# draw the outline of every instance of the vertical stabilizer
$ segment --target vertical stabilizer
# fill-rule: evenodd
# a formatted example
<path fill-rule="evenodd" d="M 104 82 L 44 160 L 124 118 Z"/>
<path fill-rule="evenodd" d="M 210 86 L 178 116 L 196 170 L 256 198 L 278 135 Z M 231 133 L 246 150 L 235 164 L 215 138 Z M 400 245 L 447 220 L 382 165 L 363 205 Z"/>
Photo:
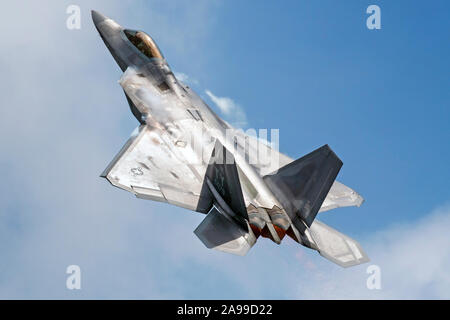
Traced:
<path fill-rule="evenodd" d="M 263 179 L 281 203 L 297 229 L 301 232 L 305 230 L 305 224 L 308 228 L 312 224 L 334 181 L 343 163 L 331 149 L 327 144 L 320 148 L 289 164 L 281 168 L 274 174 L 265 176 Z"/>

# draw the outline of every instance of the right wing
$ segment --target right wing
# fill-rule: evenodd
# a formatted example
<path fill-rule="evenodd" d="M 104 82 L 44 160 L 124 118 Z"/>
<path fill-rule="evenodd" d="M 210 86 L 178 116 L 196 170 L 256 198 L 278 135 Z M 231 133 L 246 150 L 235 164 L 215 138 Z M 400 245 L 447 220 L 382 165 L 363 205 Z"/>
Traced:
<path fill-rule="evenodd" d="M 360 207 L 364 201 L 364 198 L 352 189 L 335 180 L 330 190 L 319 211 L 319 212 L 323 212 L 340 207 L 356 206 Z"/>
<path fill-rule="evenodd" d="M 261 176 L 277 171 L 275 170 L 281 168 L 294 161 L 295 160 L 271 147 L 266 141 L 247 135 L 242 131 L 236 130 L 236 135 L 243 141 L 249 141 L 248 145 L 251 154 L 257 154 L 259 158 L 257 162 L 254 166 L 259 170 Z M 355 206 L 359 207 L 364 201 L 363 197 L 349 187 L 335 180 L 323 203 L 319 211 L 322 212 L 341 207 Z"/>

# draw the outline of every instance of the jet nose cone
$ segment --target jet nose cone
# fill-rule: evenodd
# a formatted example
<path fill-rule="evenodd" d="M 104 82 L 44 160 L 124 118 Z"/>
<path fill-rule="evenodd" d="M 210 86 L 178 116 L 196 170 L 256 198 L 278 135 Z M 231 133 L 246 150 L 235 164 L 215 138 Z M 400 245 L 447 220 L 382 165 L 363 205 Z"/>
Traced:
<path fill-rule="evenodd" d="M 92 10 L 91 13 L 94 24 L 97 25 L 109 18 L 105 16 L 98 12 L 94 10 Z"/>

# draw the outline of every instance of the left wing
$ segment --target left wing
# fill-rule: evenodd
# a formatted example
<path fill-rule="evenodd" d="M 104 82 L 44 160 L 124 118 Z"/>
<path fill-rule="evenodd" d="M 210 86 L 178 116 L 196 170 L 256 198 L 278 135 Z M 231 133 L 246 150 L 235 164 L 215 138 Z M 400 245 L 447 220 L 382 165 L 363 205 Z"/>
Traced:
<path fill-rule="evenodd" d="M 125 145 L 101 175 L 115 186 L 133 193 L 138 197 L 168 203 L 199 212 L 207 212 L 210 208 L 202 208 L 202 200 L 206 200 L 205 203 L 209 203 L 211 199 L 202 199 L 201 193 L 203 178 L 207 167 L 200 163 L 196 165 L 186 159 L 192 158 L 192 153 L 188 145 L 173 143 L 168 134 L 162 130 L 157 128 L 141 125 L 136 134 L 132 135 Z"/>

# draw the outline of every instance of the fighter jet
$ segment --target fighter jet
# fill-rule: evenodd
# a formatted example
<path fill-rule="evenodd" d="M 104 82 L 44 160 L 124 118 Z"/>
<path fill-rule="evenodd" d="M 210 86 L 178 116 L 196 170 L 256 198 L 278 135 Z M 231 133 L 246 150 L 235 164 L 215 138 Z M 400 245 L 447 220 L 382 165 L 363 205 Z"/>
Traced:
<path fill-rule="evenodd" d="M 221 118 L 187 85 L 177 79 L 154 40 L 143 31 L 124 28 L 111 19 L 93 10 L 92 17 L 95 26 L 109 51 L 123 72 L 119 81 L 132 113 L 140 125 L 101 175 L 116 187 L 129 191 L 139 198 L 164 202 L 206 215 L 194 232 L 206 247 L 238 255 L 245 255 L 261 236 L 279 244 L 286 235 L 301 245 L 318 251 L 322 256 L 343 267 L 353 266 L 369 261 L 358 242 L 315 219 L 318 213 L 341 207 L 362 205 L 363 199 L 357 192 L 335 180 L 343 163 L 327 144 L 296 160 L 279 152 L 267 142 L 232 126 Z"/>

